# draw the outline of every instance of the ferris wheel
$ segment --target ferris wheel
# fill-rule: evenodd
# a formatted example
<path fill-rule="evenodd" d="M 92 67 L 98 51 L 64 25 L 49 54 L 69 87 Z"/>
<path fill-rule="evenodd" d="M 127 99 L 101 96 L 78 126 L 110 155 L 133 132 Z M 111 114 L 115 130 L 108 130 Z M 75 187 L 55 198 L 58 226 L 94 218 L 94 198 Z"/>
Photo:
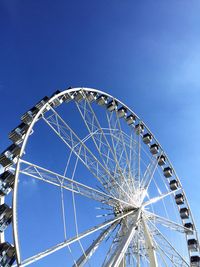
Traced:
<path fill-rule="evenodd" d="M 96 266 L 110 267 L 147 266 L 153 267 L 168 266 L 174 267 L 200 266 L 200 249 L 197 231 L 190 207 L 180 181 L 168 157 L 154 135 L 145 124 L 130 108 L 114 97 L 104 92 L 89 88 L 69 88 L 63 92 L 57 91 L 50 97 L 45 97 L 21 117 L 21 122 L 9 135 L 12 144 L 0 154 L 0 163 L 4 169 L 0 176 L 0 194 L 1 198 L 0 213 L 0 266 Z"/>

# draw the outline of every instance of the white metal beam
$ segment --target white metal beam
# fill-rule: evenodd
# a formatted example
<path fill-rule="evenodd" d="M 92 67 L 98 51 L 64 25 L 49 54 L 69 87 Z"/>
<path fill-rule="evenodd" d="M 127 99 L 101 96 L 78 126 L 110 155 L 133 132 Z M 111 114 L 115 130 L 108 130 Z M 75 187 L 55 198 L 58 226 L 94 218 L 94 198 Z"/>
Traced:
<path fill-rule="evenodd" d="M 115 253 L 109 260 L 106 264 L 105 267 L 119 267 L 123 260 L 125 256 L 125 254 L 136 232 L 136 228 L 140 217 L 141 211 L 139 208 L 134 214 L 135 216 L 131 217 L 133 218 L 133 222 L 130 228 L 125 236 L 122 240 L 122 241 L 118 247 L 116 252 Z"/>
<path fill-rule="evenodd" d="M 122 187 L 116 180 L 108 169 L 103 165 L 86 145 L 63 119 L 54 109 L 50 107 L 50 111 L 51 110 L 53 114 L 47 118 L 43 117 L 44 120 L 49 126 L 67 146 L 68 148 L 72 150 L 75 154 L 86 167 L 99 181 L 104 187 L 107 183 L 114 191 L 113 183 L 118 185 L 118 190 L 120 189 L 121 193 L 123 192 L 124 196 L 127 200 L 128 198 L 131 203 L 132 200 L 129 194 Z M 112 193 L 110 190 L 110 194 L 115 195 L 119 193 L 117 192 Z"/>
<path fill-rule="evenodd" d="M 125 201 L 114 197 L 113 196 L 93 188 L 81 183 L 69 178 L 52 171 L 37 165 L 24 160 L 20 160 L 22 166 L 22 164 L 29 167 L 27 167 L 21 168 L 20 173 L 30 176 L 36 179 L 41 180 L 47 183 L 51 184 L 55 186 L 62 187 L 65 189 L 84 196 L 95 200 L 112 206 L 116 206 L 117 203 L 120 203 L 124 205 L 132 206 L 132 205 Z"/>
<path fill-rule="evenodd" d="M 114 219 L 110 220 L 107 221 L 84 232 L 80 234 L 77 236 L 65 241 L 58 244 L 53 247 L 50 248 L 31 257 L 27 259 L 23 260 L 21 264 L 19 264 L 20 267 L 29 265 L 61 249 L 68 246 L 75 242 L 80 240 L 85 237 L 90 235 L 110 225 L 111 225 L 132 214 L 135 211 L 131 211 L 127 213 L 119 216 Z"/>
<path fill-rule="evenodd" d="M 150 263 L 150 267 L 158 267 L 156 252 L 150 232 L 146 223 L 144 219 L 145 218 L 141 218 L 142 225 L 143 227 L 144 233 L 146 244 L 148 249 L 147 250 L 149 258 Z"/>
<path fill-rule="evenodd" d="M 108 235 L 115 225 L 116 224 L 113 224 L 101 232 L 99 236 L 93 242 L 88 248 L 85 252 L 85 254 L 81 255 L 74 265 L 72 266 L 75 267 L 80 267 L 84 266 L 85 263 L 87 263 L 88 259 L 92 256 L 97 249 L 101 243 L 106 237 Z"/>

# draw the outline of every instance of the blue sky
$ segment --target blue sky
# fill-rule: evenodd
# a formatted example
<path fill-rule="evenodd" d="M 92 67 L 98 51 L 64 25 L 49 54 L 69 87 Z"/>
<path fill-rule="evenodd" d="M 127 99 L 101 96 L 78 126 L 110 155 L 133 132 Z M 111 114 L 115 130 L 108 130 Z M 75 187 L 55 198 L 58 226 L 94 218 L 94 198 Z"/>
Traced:
<path fill-rule="evenodd" d="M 199 125 L 200 109 L 200 77 L 199 73 L 200 65 L 200 1 L 130 1 L 88 1 L 43 1 L 9 1 L 1 0 L 0 5 L 0 148 L 2 151 L 9 143 L 7 136 L 8 132 L 18 124 L 20 116 L 37 101 L 45 95 L 50 95 L 57 89 L 63 89 L 69 86 L 83 86 L 101 89 L 120 99 L 134 110 L 147 124 L 163 146 L 170 158 L 183 184 L 191 206 L 199 229 L 200 229 L 199 199 L 200 183 L 199 174 L 200 158 Z"/>

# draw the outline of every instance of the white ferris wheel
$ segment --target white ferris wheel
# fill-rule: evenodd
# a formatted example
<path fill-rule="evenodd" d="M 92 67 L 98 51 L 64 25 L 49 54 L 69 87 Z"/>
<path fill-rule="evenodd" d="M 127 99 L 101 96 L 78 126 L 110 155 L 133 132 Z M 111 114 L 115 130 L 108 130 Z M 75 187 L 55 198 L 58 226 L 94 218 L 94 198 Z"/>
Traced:
<path fill-rule="evenodd" d="M 9 135 L 12 144 L 0 154 L 0 163 L 4 169 L 0 176 L 0 194 L 1 198 L 0 215 L 0 230 L 1 234 L 0 255 L 0 266 L 95 266 L 112 267 L 145 266 L 156 267 L 169 266 L 173 267 L 200 266 L 200 250 L 198 236 L 191 210 L 181 183 L 168 157 L 154 135 L 145 124 L 130 108 L 114 97 L 104 92 L 89 88 L 69 88 L 63 92 L 57 91 L 50 97 L 45 97 L 21 117 L 21 122 Z"/>

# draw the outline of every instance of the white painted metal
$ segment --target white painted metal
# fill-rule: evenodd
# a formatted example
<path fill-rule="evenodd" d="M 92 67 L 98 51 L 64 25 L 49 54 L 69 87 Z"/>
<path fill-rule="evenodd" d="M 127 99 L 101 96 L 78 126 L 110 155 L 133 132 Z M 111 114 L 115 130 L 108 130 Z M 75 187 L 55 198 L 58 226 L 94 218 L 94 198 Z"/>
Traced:
<path fill-rule="evenodd" d="M 115 206 L 117 202 L 134 207 L 136 207 L 125 201 L 112 196 L 96 189 L 90 187 L 81 183 L 64 176 L 42 167 L 24 160 L 20 160 L 21 164 L 23 163 L 26 166 L 28 166 L 28 168 L 21 168 L 20 173 L 30 176 L 34 178 L 59 187 L 61 186 L 65 189 L 84 196 L 95 200 L 113 206 Z"/>
<path fill-rule="evenodd" d="M 119 216 L 114 219 L 107 221 L 84 232 L 78 236 L 65 241 L 60 243 L 53 247 L 36 255 L 29 258 L 23 261 L 19 266 L 26 266 L 39 260 L 61 249 L 81 239 L 98 231 L 108 226 L 113 224 L 118 221 L 132 214 L 134 212 L 132 211 L 125 214 Z"/>
<path fill-rule="evenodd" d="M 169 227 L 173 230 L 184 232 L 184 227 L 177 223 L 147 211 L 146 207 L 161 201 L 166 197 L 174 195 L 175 191 L 160 194 L 158 197 L 151 198 L 144 202 L 144 200 L 148 195 L 148 188 L 153 180 L 155 171 L 157 167 L 157 161 L 152 159 L 150 167 L 150 171 L 146 172 L 147 176 L 141 177 L 140 166 L 141 162 L 140 153 L 140 135 L 138 135 L 138 166 L 138 174 L 140 182 L 140 186 L 145 188 L 140 195 L 140 205 L 136 204 L 134 200 L 133 194 L 136 188 L 134 182 L 130 187 L 126 180 L 127 172 L 123 170 L 128 170 L 128 177 L 131 172 L 131 165 L 129 161 L 125 138 L 120 127 L 120 120 L 117 116 L 116 124 L 111 123 L 110 118 L 108 118 L 110 125 L 110 132 L 112 134 L 112 147 L 107 143 L 106 135 L 102 130 L 100 125 L 93 111 L 94 122 L 91 129 L 89 126 L 82 112 L 82 114 L 89 131 L 89 135 L 93 140 L 97 148 L 100 155 L 105 157 L 103 165 L 89 149 L 83 140 L 78 137 L 55 110 L 50 107 L 50 103 L 65 94 L 79 91 L 86 92 L 92 91 L 101 94 L 105 93 L 94 89 L 86 88 L 74 88 L 60 93 L 52 97 L 40 110 L 30 125 L 23 142 L 19 159 L 16 166 L 16 176 L 13 197 L 13 232 L 17 258 L 17 266 L 26 266 L 74 242 L 79 241 L 84 237 L 107 226 L 117 223 L 122 219 L 133 217 L 133 210 L 125 213 L 122 209 L 122 215 L 118 216 L 114 219 L 89 230 L 70 240 L 64 241 L 56 246 L 25 260 L 21 260 L 20 246 L 18 232 L 17 208 L 18 190 L 18 178 L 20 173 L 24 173 L 35 178 L 60 187 L 60 180 L 65 181 L 63 188 L 101 202 L 106 200 L 109 205 L 113 206 L 117 203 L 123 204 L 123 208 L 138 207 L 139 209 L 133 223 L 126 222 L 129 227 L 129 230 L 123 239 L 120 247 L 116 252 L 115 256 L 110 259 L 108 266 L 116 267 L 125 265 L 125 254 L 136 232 L 136 226 L 140 219 L 141 213 L 145 213 L 147 217 L 144 216 L 142 220 L 143 230 L 138 234 L 146 236 L 146 242 L 150 248 L 149 253 L 150 266 L 157 266 L 156 254 L 152 236 L 151 235 L 151 228 L 147 224 L 153 224 L 154 228 L 157 230 L 168 245 L 172 246 L 168 240 L 162 235 L 154 224 L 155 221 Z M 104 193 L 75 181 L 33 164 L 28 164 L 33 167 L 34 172 L 21 169 L 21 165 L 26 162 L 21 159 L 23 155 L 29 135 L 32 131 L 34 125 L 42 113 L 47 108 L 52 111 L 52 116 L 47 118 L 43 114 L 43 118 L 51 128 L 63 141 L 88 169 L 101 183 L 105 181 L 105 172 L 109 180 L 110 185 L 114 181 L 118 188 L 116 193 L 115 188 L 109 193 Z M 117 182 L 109 171 L 109 161 L 114 160 L 117 166 L 123 163 L 124 168 L 119 169 L 122 178 L 121 183 Z M 119 100 L 114 99 L 129 110 L 146 129 L 152 135 L 154 140 L 159 145 L 162 155 L 163 149 L 145 124 L 140 120 L 138 116 Z M 83 253 L 88 255 L 94 252 L 101 240 L 100 235 L 98 239 Z M 157 244 L 157 248 L 162 255 L 172 261 L 168 254 Z M 173 168 L 174 175 L 179 184 L 179 190 L 184 193 L 182 186 L 176 173 Z M 112 149 L 116 149 L 118 146 L 121 150 L 121 154 L 118 158 L 116 153 L 111 153 Z M 189 266 L 179 253 L 176 253 L 185 265 L 182 266 Z M 50 175 L 50 179 L 46 179 L 42 174 L 44 171 Z M 194 235 L 196 231 L 194 220 L 191 213 L 189 214 L 194 225 Z M 93 168 L 87 164 L 88 160 L 94 163 Z M 119 129 L 120 138 L 116 135 L 117 124 Z M 108 152 L 104 156 L 102 152 L 106 146 Z M 92 111 L 91 106 L 87 100 L 87 107 Z M 137 260 L 137 267 L 141 266 L 140 260 Z M 172 166 L 165 153 L 167 163 Z M 187 199 L 185 196 L 185 204 L 189 207 Z M 65 131 L 65 137 L 62 133 L 61 129 Z M 113 140 L 120 139 L 116 144 Z M 113 99 L 111 95 L 105 94 L 109 97 Z M 97 134 L 101 135 L 98 140 Z M 177 263 L 173 262 L 176 267 Z M 102 241 L 104 236 L 102 233 Z M 117 197 L 114 195 L 118 193 Z M 139 252 L 138 259 L 140 259 Z"/>
<path fill-rule="evenodd" d="M 180 254 L 177 250 L 168 240 L 155 225 L 155 223 L 154 225 L 151 221 L 150 223 L 152 227 L 153 227 L 163 240 L 171 249 L 174 253 L 175 255 L 179 257 L 180 265 L 183 266 L 188 266 L 190 265 L 189 262 L 185 259 L 185 255 L 180 255 Z M 171 258 L 171 260 L 175 265 L 175 261 L 174 263 L 173 258 Z"/>
<path fill-rule="evenodd" d="M 137 225 L 140 218 L 141 211 L 140 209 L 136 211 L 132 217 L 132 223 L 130 228 L 124 237 L 121 243 L 114 255 L 110 259 L 105 266 L 106 267 L 119 267 L 119 266 L 123 260 L 126 252 L 135 234 Z"/>
<path fill-rule="evenodd" d="M 142 216 L 141 220 L 144 231 L 144 234 L 147 248 L 147 252 L 149 256 L 150 267 L 158 267 L 158 263 L 157 260 L 155 244 L 153 242 L 152 237 L 149 230 L 147 225 L 143 217 Z"/>
<path fill-rule="evenodd" d="M 94 253 L 98 248 L 102 241 L 106 238 L 109 233 L 113 228 L 116 225 L 114 224 L 113 224 L 101 232 L 99 236 L 93 242 L 85 252 L 76 262 L 73 266 L 74 267 L 78 266 L 79 267 L 85 266 L 83 265 L 86 264 L 88 260 Z"/>
<path fill-rule="evenodd" d="M 62 140 L 77 156 L 80 160 L 88 169 L 98 180 L 102 185 L 106 182 L 106 177 L 109 177 L 109 181 L 110 186 L 112 186 L 112 182 L 116 183 L 120 189 L 124 193 L 124 197 L 125 197 L 131 200 L 130 196 L 115 179 L 113 176 L 97 158 L 91 151 L 82 141 L 77 135 L 55 110 L 51 108 L 52 111 L 55 117 L 55 121 L 52 121 L 52 116 L 50 119 L 44 118 L 44 119 L 50 127 Z M 62 133 L 59 129 L 61 126 L 64 133 L 64 135 L 62 135 Z M 81 151 L 80 155 L 78 154 L 80 148 L 82 150 Z M 88 163 L 89 161 L 90 165 Z"/>

